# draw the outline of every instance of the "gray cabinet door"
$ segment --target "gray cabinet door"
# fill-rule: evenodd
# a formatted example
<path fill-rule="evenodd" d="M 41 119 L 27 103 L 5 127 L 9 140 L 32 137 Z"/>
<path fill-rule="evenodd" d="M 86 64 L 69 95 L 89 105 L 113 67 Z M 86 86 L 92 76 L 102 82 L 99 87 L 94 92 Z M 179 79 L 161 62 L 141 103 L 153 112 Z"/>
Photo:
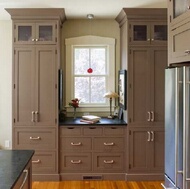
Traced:
<path fill-rule="evenodd" d="M 130 125 L 139 126 L 147 126 L 154 125 L 163 126 L 164 118 L 164 71 L 167 65 L 167 51 L 166 47 L 156 47 L 152 48 L 140 47 L 135 47 L 130 49 L 130 58 L 128 70 L 129 70 L 129 94 L 128 98 L 129 106 L 128 110 L 129 112 L 129 121 Z"/>
<path fill-rule="evenodd" d="M 150 56 L 149 49 L 144 47 L 136 47 L 130 49 L 130 58 L 128 68 L 129 81 L 128 100 L 129 108 L 128 106 L 129 115 L 129 119 L 130 125 L 136 125 L 149 126 L 150 122 L 148 120 L 150 117 L 149 113 L 150 109 L 150 60 Z"/>
<path fill-rule="evenodd" d="M 14 125 L 27 126 L 33 124 L 32 119 L 32 111 L 34 111 L 34 85 L 35 71 L 34 67 L 35 55 L 35 49 L 31 47 L 24 47 L 22 48 L 15 48 L 14 51 L 14 61 L 15 59 L 13 66 L 13 113 Z"/>
<path fill-rule="evenodd" d="M 145 128 L 132 128 L 130 127 L 128 133 L 129 131 L 129 140 L 128 138 L 129 146 L 129 163 L 128 168 L 129 172 L 157 172 L 164 171 L 164 132 L 163 128 L 151 128 L 153 127 Z"/>
<path fill-rule="evenodd" d="M 57 106 L 56 105 L 57 97 L 56 76 L 57 78 L 56 69 L 57 66 L 56 61 L 56 47 L 24 47 L 22 48 L 15 48 L 15 52 L 14 77 L 13 75 L 14 84 L 13 89 L 14 87 L 13 102 L 14 106 L 13 110 L 14 120 L 14 125 L 25 126 L 37 125 L 41 126 L 45 125 L 50 126 L 55 126 L 56 110 Z"/>

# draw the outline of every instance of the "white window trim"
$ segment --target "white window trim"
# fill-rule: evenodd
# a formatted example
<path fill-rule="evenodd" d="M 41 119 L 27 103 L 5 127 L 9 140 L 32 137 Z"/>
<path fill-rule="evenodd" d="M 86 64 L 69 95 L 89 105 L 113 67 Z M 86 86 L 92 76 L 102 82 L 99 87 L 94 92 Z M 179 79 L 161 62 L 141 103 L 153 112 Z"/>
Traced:
<path fill-rule="evenodd" d="M 115 91 L 115 39 L 113 38 L 101 37 L 97 36 L 93 36 L 89 35 L 91 36 L 84 36 L 71 38 L 65 39 L 66 51 L 66 72 L 65 70 L 66 76 L 66 105 L 65 107 L 67 108 L 68 112 L 72 112 L 74 110 L 70 108 L 69 107 L 68 103 L 72 100 L 71 99 L 75 98 L 73 95 L 73 87 L 71 87 L 73 82 L 72 72 L 73 68 L 73 63 L 72 65 L 73 59 L 73 48 L 78 45 L 81 46 L 106 46 L 108 51 L 108 57 L 107 57 L 109 64 L 108 63 L 109 76 L 108 87 L 110 87 L 106 89 L 106 92 L 111 91 Z M 80 106 L 81 107 L 77 109 L 77 111 L 82 112 L 102 112 L 109 111 L 109 101 L 107 98 L 107 106 L 103 105 L 85 106 L 86 107 Z"/>

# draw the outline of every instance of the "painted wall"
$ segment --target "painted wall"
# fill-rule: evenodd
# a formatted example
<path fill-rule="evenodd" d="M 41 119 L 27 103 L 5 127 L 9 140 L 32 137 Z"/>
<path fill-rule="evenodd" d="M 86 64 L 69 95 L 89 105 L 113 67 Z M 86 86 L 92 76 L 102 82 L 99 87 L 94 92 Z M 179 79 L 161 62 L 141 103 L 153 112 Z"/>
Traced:
<path fill-rule="evenodd" d="M 12 88 L 12 22 L 10 21 L 0 21 L 0 148 L 4 148 L 5 142 L 5 140 L 9 140 L 11 146 L 12 140 L 12 96 L 11 92 Z"/>

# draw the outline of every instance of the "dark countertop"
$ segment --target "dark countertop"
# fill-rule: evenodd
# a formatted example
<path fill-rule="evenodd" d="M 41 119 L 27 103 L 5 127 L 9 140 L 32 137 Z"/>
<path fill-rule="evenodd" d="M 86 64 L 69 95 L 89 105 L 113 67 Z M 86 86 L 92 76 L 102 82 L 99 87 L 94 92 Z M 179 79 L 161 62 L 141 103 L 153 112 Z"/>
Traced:
<path fill-rule="evenodd" d="M 79 126 L 83 125 L 90 126 L 98 125 L 105 126 L 113 125 L 117 126 L 115 125 L 122 126 L 127 126 L 127 123 L 125 121 L 117 119 L 118 118 L 113 119 L 105 118 L 101 118 L 101 120 L 99 122 L 92 124 L 81 122 L 80 123 L 81 118 L 79 118 L 73 119 L 72 117 L 68 117 L 63 121 L 59 122 L 59 126 L 66 126 L 70 125 Z"/>
<path fill-rule="evenodd" d="M 33 156 L 34 152 L 33 150 L 0 150 L 0 189 L 11 189 L 15 184 L 19 178 L 23 171 L 25 167 Z"/>

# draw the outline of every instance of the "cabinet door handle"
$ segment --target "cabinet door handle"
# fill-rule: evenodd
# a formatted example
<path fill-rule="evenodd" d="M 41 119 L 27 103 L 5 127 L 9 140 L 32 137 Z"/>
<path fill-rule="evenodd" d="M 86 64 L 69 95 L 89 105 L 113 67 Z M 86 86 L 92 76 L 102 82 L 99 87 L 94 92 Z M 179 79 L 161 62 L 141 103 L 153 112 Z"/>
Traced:
<path fill-rule="evenodd" d="M 39 114 L 37 110 L 35 113 L 35 122 L 38 122 L 39 118 L 38 120 L 38 116 Z"/>
<path fill-rule="evenodd" d="M 31 122 L 35 122 L 34 115 L 35 117 L 35 112 L 33 110 L 32 112 L 32 117 Z"/>
<path fill-rule="evenodd" d="M 30 137 L 30 140 L 40 140 L 42 138 L 38 136 L 39 137 Z"/>
<path fill-rule="evenodd" d="M 108 143 L 104 142 L 104 145 L 107 146 L 113 146 L 114 145 L 113 141 L 112 143 Z"/>
<path fill-rule="evenodd" d="M 151 111 L 151 122 L 154 122 L 154 113 L 155 112 Z"/>
<path fill-rule="evenodd" d="M 113 164 L 114 162 L 114 160 L 104 160 L 104 163 L 107 164 Z"/>
<path fill-rule="evenodd" d="M 35 164 L 39 164 L 40 162 L 39 158 L 38 160 L 33 160 L 32 163 Z"/>
<path fill-rule="evenodd" d="M 20 187 L 20 189 L 23 189 L 24 186 L 28 177 L 28 169 L 27 171 L 26 169 L 22 172 L 26 174 L 25 175 L 23 182 Z"/>
<path fill-rule="evenodd" d="M 148 110 L 148 117 L 147 121 L 150 122 L 151 118 L 151 114 Z"/>
<path fill-rule="evenodd" d="M 80 160 L 71 160 L 71 163 L 74 164 L 81 164 L 83 162 Z"/>
<path fill-rule="evenodd" d="M 149 131 L 147 132 L 148 136 L 147 141 L 150 142 L 150 136 L 151 138 L 150 133 Z"/>
<path fill-rule="evenodd" d="M 187 54 L 190 54 L 190 50 L 185 50 L 186 55 Z"/>
<path fill-rule="evenodd" d="M 151 131 L 151 135 L 152 135 L 151 140 L 153 143 L 154 139 L 154 133 L 155 132 Z"/>
<path fill-rule="evenodd" d="M 79 146 L 83 144 L 80 142 L 77 143 L 71 142 L 71 145 L 74 146 Z"/>

